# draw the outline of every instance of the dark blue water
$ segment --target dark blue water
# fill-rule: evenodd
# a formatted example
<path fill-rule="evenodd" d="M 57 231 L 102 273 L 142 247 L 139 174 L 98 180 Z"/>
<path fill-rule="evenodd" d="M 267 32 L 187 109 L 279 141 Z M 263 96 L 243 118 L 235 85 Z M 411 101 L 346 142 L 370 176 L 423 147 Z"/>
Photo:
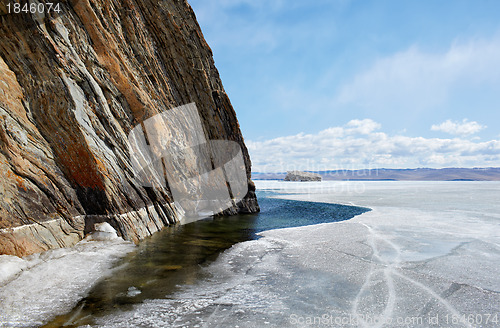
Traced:
<path fill-rule="evenodd" d="M 92 325 L 95 317 L 111 314 L 116 311 L 129 310 L 133 305 L 149 299 L 167 298 L 184 286 L 193 284 L 205 277 L 202 267 L 212 263 L 220 253 L 237 243 L 259 238 L 257 233 L 266 230 L 309 225 L 346 220 L 370 210 L 366 208 L 324 203 L 285 200 L 272 198 L 276 193 L 258 190 L 257 194 L 261 210 L 259 214 L 238 215 L 229 217 L 220 217 L 205 219 L 188 224 L 168 227 L 141 242 L 135 251 L 129 254 L 120 262 L 112 275 L 102 279 L 72 311 L 56 318 L 44 327 L 76 327 L 88 324 Z M 127 293 L 131 285 L 139 289 L 141 293 L 132 297 Z M 73 324 L 68 324 L 69 319 Z"/>
<path fill-rule="evenodd" d="M 344 221 L 354 217 L 370 210 L 362 207 L 323 203 L 277 199 L 272 197 L 278 194 L 274 192 L 264 191 L 258 191 L 257 194 L 261 211 L 257 216 L 253 230 L 259 232 L 267 230 L 310 225 L 323 223 Z"/>

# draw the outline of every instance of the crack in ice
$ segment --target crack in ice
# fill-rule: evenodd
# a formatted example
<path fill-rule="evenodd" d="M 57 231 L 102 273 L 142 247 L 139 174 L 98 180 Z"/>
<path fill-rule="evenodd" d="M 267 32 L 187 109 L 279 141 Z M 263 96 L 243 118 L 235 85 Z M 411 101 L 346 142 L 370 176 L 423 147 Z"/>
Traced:
<path fill-rule="evenodd" d="M 432 289 L 421 283 L 410 278 L 397 270 L 401 262 L 401 250 L 399 246 L 378 233 L 368 225 L 361 223 L 369 231 L 368 244 L 372 250 L 372 262 L 369 273 L 367 275 L 364 282 L 356 296 L 353 302 L 351 311 L 353 315 L 363 327 L 381 327 L 391 320 L 397 301 L 397 293 L 394 285 L 394 281 L 393 277 L 396 276 L 409 282 L 416 287 L 424 291 L 445 307 L 453 316 L 460 317 L 460 313 L 447 301 Z M 363 296 L 368 289 L 372 286 L 373 277 L 380 273 L 383 273 L 384 281 L 387 287 L 387 298 L 384 308 L 376 325 L 369 324 L 358 311 Z M 392 259 L 387 257 L 384 259 L 380 252 L 380 245 L 382 242 L 388 245 L 396 252 Z M 381 264 L 386 267 L 379 269 L 375 269 L 376 264 Z M 471 327 L 470 324 L 462 323 L 467 327 Z"/>

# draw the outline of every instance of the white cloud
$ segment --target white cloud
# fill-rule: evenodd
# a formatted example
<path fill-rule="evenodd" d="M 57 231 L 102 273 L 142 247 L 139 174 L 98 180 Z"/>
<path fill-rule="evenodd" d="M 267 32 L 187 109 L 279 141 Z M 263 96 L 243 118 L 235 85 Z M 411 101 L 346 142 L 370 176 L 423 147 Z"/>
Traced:
<path fill-rule="evenodd" d="M 465 85 L 469 86 L 485 83 L 491 84 L 500 80 L 500 37 L 487 40 L 475 40 L 464 43 L 453 43 L 447 51 L 439 53 L 425 52 L 415 45 L 403 51 L 378 60 L 368 69 L 360 73 L 340 88 L 334 101 L 339 105 L 356 105 L 367 108 L 382 108 L 391 107 L 396 109 L 401 108 L 405 110 L 429 108 L 446 102 L 454 89 Z"/>
<path fill-rule="evenodd" d="M 372 121 L 374 120 L 369 119 L 359 120 L 356 119 L 349 121 L 346 126 L 348 127 L 347 130 L 350 134 L 357 134 L 355 133 L 364 134 L 369 134 L 376 130 L 380 129 L 381 125 L 379 123 Z"/>
<path fill-rule="evenodd" d="M 424 167 L 443 167 L 447 166 L 462 167 L 487 166 L 500 166 L 500 140 L 493 140 L 481 142 L 459 138 L 448 139 L 413 137 L 398 135 L 391 136 L 378 130 L 382 127 L 376 122 L 370 119 L 353 120 L 340 127 L 332 127 L 321 131 L 315 134 L 300 134 L 256 142 L 246 141 L 250 153 L 253 165 L 253 172 L 281 172 L 293 169 L 310 170 L 324 170 L 344 168 L 355 169 L 382 167 L 389 168 Z"/>
<path fill-rule="evenodd" d="M 431 130 L 434 131 L 439 131 L 454 135 L 465 136 L 469 135 L 474 134 L 486 128 L 486 127 L 474 121 L 469 122 L 466 118 L 461 122 L 455 122 L 448 120 L 438 125 L 432 125 Z"/>

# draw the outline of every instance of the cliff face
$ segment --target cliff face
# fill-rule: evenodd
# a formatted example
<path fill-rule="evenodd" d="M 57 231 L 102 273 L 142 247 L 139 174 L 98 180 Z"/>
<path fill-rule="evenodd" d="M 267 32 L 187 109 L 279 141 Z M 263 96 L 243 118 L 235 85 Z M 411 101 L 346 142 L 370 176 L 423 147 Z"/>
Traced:
<path fill-rule="evenodd" d="M 248 193 L 242 201 L 226 210 L 225 214 L 259 211 L 253 185 L 250 179 L 250 161 L 233 108 L 224 90 L 209 47 L 204 39 L 191 7 L 185 0 L 69 0 L 60 2 L 61 13 L 9 13 L 4 0 L 0 5 L 0 253 L 24 255 L 57 247 L 69 246 L 80 240 L 95 222 L 107 221 L 126 239 L 136 241 L 181 219 L 168 186 L 145 187 L 134 179 L 128 136 L 134 128 L 155 115 L 178 106 L 192 103 L 196 105 L 206 139 L 230 140 L 239 144 L 242 151 L 248 184 Z"/>

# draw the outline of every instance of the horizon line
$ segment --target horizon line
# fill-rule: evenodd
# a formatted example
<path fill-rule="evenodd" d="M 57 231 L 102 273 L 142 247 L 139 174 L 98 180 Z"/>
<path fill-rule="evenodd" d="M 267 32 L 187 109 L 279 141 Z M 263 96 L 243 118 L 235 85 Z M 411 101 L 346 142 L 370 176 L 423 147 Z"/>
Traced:
<path fill-rule="evenodd" d="M 499 169 L 500 171 L 500 166 L 491 166 L 489 167 L 452 167 L 434 168 L 428 167 L 406 168 L 369 168 L 351 169 L 343 168 L 337 169 L 315 170 L 306 169 L 302 170 L 298 169 L 283 171 L 264 172 L 256 171 L 251 171 L 252 174 L 256 173 L 257 174 L 278 174 L 282 173 L 284 174 L 290 171 L 314 172 L 324 172 L 341 171 L 346 172 L 363 171 L 386 170 L 442 170 L 451 169 L 474 170 L 481 170 L 492 169 L 494 170 Z"/>

